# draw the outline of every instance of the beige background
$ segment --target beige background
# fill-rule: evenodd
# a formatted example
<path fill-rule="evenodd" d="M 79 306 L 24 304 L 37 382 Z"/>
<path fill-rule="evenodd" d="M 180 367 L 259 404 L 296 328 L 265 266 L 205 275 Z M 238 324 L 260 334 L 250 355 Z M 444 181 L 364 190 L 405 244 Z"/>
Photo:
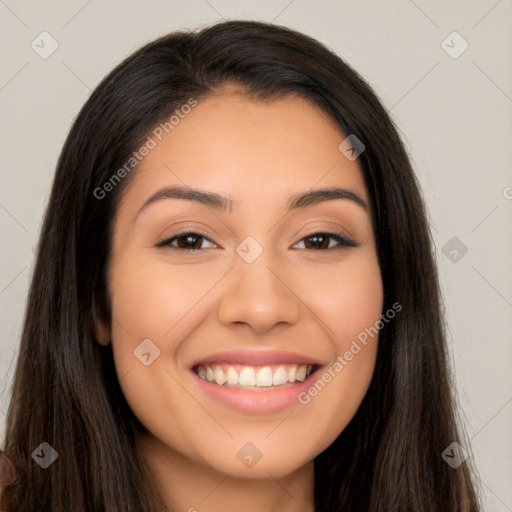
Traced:
<path fill-rule="evenodd" d="M 36 240 L 57 157 L 74 116 L 102 77 L 134 49 L 160 35 L 179 28 L 195 28 L 224 18 L 272 21 L 297 29 L 322 41 L 353 65 L 373 86 L 401 129 L 419 176 L 429 208 L 450 329 L 450 348 L 466 425 L 481 476 L 487 511 L 512 511 L 512 377 L 511 373 L 512 253 L 512 151 L 510 142 L 512 131 L 512 1 L 387 1 L 281 0 L 245 1 L 225 0 L 99 1 L 28 1 L 0 0 L 0 124 L 2 132 L 0 154 L 0 326 L 0 433 L 3 437 L 5 413 Z M 58 44 L 57 50 L 44 60 L 30 45 L 45 30 Z M 49 36 L 45 36 L 45 49 L 51 48 Z M 469 46 L 459 57 L 465 40 Z"/>

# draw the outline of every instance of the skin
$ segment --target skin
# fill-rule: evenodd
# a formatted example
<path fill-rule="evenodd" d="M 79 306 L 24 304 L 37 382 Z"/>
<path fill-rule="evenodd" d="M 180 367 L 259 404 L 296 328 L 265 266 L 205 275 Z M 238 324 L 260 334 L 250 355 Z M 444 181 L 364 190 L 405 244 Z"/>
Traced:
<path fill-rule="evenodd" d="M 379 320 L 382 308 L 383 292 L 370 213 L 351 200 L 337 199 L 287 212 L 285 198 L 292 194 L 335 185 L 349 190 L 369 201 L 358 162 L 348 160 L 337 147 L 347 137 L 327 115 L 309 101 L 290 95 L 269 101 L 257 100 L 233 87 L 226 87 L 202 101 L 142 160 L 126 190 L 115 218 L 109 279 L 113 316 L 110 325 L 98 319 L 96 336 L 99 343 L 112 343 L 117 374 L 128 404 L 151 435 L 139 438 L 138 446 L 148 463 L 169 506 L 177 510 L 220 511 L 313 511 L 313 459 L 336 439 L 354 415 L 369 386 L 375 363 L 377 339 L 373 339 L 306 405 L 298 404 L 278 413 L 254 416 L 237 412 L 203 394 L 190 370 L 191 364 L 204 356 L 233 349 L 279 349 L 293 351 L 325 362 L 327 367 L 348 350 L 359 333 Z M 185 199 L 165 199 L 153 202 L 134 218 L 145 201 L 161 187 L 180 184 L 215 192 L 233 198 L 232 210 L 223 212 Z M 185 229 L 202 234 L 195 253 L 154 246 L 163 238 L 169 238 Z M 336 239 L 329 239 L 331 249 L 314 250 L 310 235 L 323 232 L 344 234 L 357 243 L 357 247 L 340 247 Z M 250 265 L 236 253 L 237 246 L 250 235 L 264 248 L 262 254 Z M 134 350 L 147 337 L 160 349 L 160 356 L 148 367 L 134 357 Z M 250 468 L 241 463 L 236 453 L 249 441 L 263 454 L 260 460 Z"/>

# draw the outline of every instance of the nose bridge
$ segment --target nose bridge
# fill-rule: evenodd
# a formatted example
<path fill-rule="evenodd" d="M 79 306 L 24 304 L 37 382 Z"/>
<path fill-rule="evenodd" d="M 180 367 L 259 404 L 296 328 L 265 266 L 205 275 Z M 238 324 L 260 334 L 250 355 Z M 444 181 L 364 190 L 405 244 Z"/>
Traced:
<path fill-rule="evenodd" d="M 237 254 L 219 305 L 218 316 L 221 322 L 227 324 L 235 322 L 250 324 L 256 331 L 264 331 L 281 322 L 294 323 L 298 320 L 300 312 L 300 301 L 293 291 L 293 283 L 286 282 L 292 278 L 289 272 L 284 271 L 285 267 L 273 250 L 263 247 L 254 240 L 249 237 L 237 246 Z"/>

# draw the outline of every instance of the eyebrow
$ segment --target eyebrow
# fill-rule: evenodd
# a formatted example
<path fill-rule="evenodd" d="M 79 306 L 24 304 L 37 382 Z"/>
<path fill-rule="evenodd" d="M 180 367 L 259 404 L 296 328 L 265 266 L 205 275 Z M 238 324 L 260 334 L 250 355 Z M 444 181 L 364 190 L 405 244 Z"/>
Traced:
<path fill-rule="evenodd" d="M 165 199 L 180 199 L 192 201 L 201 204 L 219 211 L 231 211 L 233 204 L 233 200 L 214 192 L 177 185 L 170 187 L 166 187 L 156 192 L 148 198 L 140 208 L 135 216 L 134 221 L 143 210 L 152 203 Z M 287 210 L 290 211 L 315 205 L 325 201 L 339 199 L 351 201 L 359 206 L 366 211 L 368 210 L 368 205 L 367 201 L 352 191 L 338 187 L 329 187 L 331 188 L 316 189 L 292 195 L 288 198 L 287 205 Z"/>

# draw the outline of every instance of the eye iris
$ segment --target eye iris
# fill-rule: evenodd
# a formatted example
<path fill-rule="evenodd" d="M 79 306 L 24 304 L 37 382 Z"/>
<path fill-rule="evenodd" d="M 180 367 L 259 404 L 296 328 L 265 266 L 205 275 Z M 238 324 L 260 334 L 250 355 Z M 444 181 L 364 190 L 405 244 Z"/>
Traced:
<path fill-rule="evenodd" d="M 180 249 L 187 249 L 191 251 L 197 250 L 200 248 L 202 236 L 200 235 L 189 234 L 185 234 L 178 237 L 177 239 Z M 185 240 L 184 244 L 179 242 Z M 196 243 L 193 243 L 195 239 Z"/>
<path fill-rule="evenodd" d="M 317 234 L 309 236 L 306 239 L 305 246 L 309 248 L 308 245 L 308 241 L 310 240 L 314 240 L 312 249 L 313 248 L 315 250 L 324 249 L 328 248 L 329 244 L 329 238 L 331 237 L 324 235 L 326 234 Z"/>

